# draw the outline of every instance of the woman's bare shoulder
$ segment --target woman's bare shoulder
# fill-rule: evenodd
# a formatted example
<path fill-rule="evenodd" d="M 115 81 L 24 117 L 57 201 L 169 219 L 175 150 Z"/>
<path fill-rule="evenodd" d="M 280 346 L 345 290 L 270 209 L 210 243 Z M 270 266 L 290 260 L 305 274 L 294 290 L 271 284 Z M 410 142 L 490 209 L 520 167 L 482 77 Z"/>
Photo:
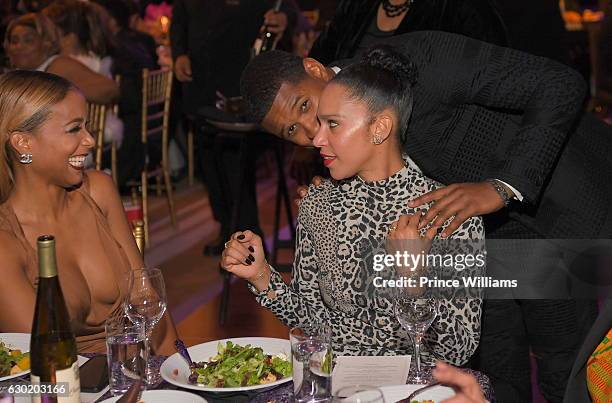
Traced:
<path fill-rule="evenodd" d="M 88 193 L 89 195 L 105 213 L 113 201 L 118 197 L 117 189 L 111 177 L 105 173 L 100 171 L 92 171 L 87 172 L 84 177 L 82 189 Z"/>

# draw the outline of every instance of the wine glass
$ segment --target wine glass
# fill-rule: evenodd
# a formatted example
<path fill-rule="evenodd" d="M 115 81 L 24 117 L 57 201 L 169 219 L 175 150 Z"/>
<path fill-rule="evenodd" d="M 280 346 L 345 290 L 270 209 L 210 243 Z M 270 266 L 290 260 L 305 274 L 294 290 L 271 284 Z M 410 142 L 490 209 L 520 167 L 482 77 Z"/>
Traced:
<path fill-rule="evenodd" d="M 407 332 L 410 336 L 413 342 L 413 347 L 416 364 L 416 371 L 408 376 L 408 383 L 415 384 L 425 384 L 429 382 L 421 371 L 420 351 L 424 334 L 433 322 L 437 315 L 437 304 L 436 300 L 430 299 L 418 299 L 399 296 L 395 301 L 394 308 L 395 314 L 400 324 Z"/>
<path fill-rule="evenodd" d="M 165 287 L 162 273 L 159 269 L 154 268 L 150 269 L 144 269 L 134 270 L 130 273 L 129 280 L 128 293 L 124 305 L 124 309 L 126 314 L 131 321 L 136 324 L 143 324 L 145 328 L 145 340 L 147 351 L 147 361 L 146 374 L 145 379 L 148 386 L 155 386 L 161 382 L 159 370 L 154 367 L 151 358 L 151 337 L 154 326 L 159 322 L 166 310 L 167 306 Z"/>

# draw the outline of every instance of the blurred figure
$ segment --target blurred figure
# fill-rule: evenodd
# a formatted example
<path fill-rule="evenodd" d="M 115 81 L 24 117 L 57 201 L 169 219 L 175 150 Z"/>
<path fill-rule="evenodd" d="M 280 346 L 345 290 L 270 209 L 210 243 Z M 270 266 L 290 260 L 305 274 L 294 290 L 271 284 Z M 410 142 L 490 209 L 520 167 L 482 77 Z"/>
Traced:
<path fill-rule="evenodd" d="M 82 63 L 93 71 L 112 79 L 111 67 L 113 62 L 111 56 L 114 46 L 109 26 L 110 17 L 104 8 L 97 4 L 76 0 L 66 0 L 53 3 L 42 11 L 59 29 L 60 54 L 70 57 Z M 105 142 L 114 141 L 120 148 L 123 137 L 123 123 L 110 109 L 106 114 L 105 131 Z"/>
<path fill-rule="evenodd" d="M 336 14 L 326 29 L 320 36 L 313 46 L 310 56 L 325 64 L 338 60 L 357 56 L 376 44 L 383 43 L 386 38 L 410 32 L 426 30 L 439 30 L 463 35 L 502 46 L 507 44 L 506 36 L 502 21 L 489 0 L 345 0 L 341 0 L 336 9 Z"/>
<path fill-rule="evenodd" d="M 207 107 L 214 112 L 217 90 L 229 98 L 239 95 L 239 85 L 240 75 L 250 58 L 251 48 L 262 24 L 267 24 L 271 31 L 283 35 L 288 25 L 288 18 L 284 8 L 279 14 L 271 10 L 272 1 L 250 0 L 178 0 L 174 2 L 171 30 L 172 55 L 177 79 L 183 83 L 183 112 L 195 116 Z M 221 225 L 219 236 L 213 242 L 205 247 L 205 255 L 219 255 L 223 249 L 223 242 L 229 237 L 232 206 L 238 191 L 238 177 L 241 171 L 245 172 L 243 195 L 238 221 L 240 228 L 248 228 L 261 235 L 255 189 L 255 152 L 246 152 L 244 167 L 238 163 L 239 141 L 217 138 L 214 131 L 196 136 L 200 169 L 207 187 L 214 217 Z M 229 194 L 224 190 L 229 187 Z"/>
<path fill-rule="evenodd" d="M 88 101 L 100 103 L 111 103 L 119 94 L 118 88 L 112 79 L 100 74 L 96 73 L 78 61 L 60 54 L 59 35 L 55 26 L 47 17 L 39 13 L 29 13 L 11 21 L 6 32 L 4 45 L 11 67 L 19 69 L 46 71 L 64 77 L 79 88 Z"/>
<path fill-rule="evenodd" d="M 119 115 L 123 122 L 125 135 L 120 149 L 117 154 L 118 184 L 121 188 L 130 180 L 140 179 L 140 173 L 144 163 L 144 150 L 141 144 L 140 136 L 141 132 L 142 84 L 142 69 L 157 69 L 155 42 L 151 36 L 131 28 L 132 22 L 138 19 L 138 9 L 132 0 L 98 0 L 98 3 L 106 8 L 110 15 L 109 27 L 114 37 L 115 46 L 112 54 L 113 58 L 112 74 L 121 76 L 120 84 Z"/>

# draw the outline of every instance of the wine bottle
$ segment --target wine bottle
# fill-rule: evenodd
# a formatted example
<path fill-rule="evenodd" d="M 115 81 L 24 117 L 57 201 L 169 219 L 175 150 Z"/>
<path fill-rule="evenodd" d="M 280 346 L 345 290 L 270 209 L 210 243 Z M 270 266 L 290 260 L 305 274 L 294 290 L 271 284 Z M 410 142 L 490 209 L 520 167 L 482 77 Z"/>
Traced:
<path fill-rule="evenodd" d="M 259 54 L 259 53 L 268 51 L 274 49 L 276 45 L 277 34 L 270 31 L 268 26 L 264 25 L 261 30 L 260 36 L 255 40 L 253 47 L 255 56 Z M 276 0 L 273 8 L 274 12 L 279 12 L 282 4 L 282 0 Z"/>
<path fill-rule="evenodd" d="M 39 267 L 39 274 L 36 303 L 30 343 L 31 371 L 31 383 L 41 387 L 34 386 L 33 391 L 39 388 L 40 392 L 52 392 L 36 394 L 32 398 L 32 402 L 39 402 L 76 403 L 80 402 L 80 389 L 76 342 L 72 331 L 68 312 L 58 278 L 54 237 L 49 235 L 42 235 L 37 240 Z"/>

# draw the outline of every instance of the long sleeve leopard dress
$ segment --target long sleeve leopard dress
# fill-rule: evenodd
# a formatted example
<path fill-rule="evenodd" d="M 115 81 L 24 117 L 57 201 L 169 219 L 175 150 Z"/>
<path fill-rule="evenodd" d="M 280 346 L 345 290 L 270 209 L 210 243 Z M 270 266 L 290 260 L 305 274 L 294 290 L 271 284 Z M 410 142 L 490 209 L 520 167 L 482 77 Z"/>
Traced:
<path fill-rule="evenodd" d="M 297 244 L 291 284 L 285 284 L 280 275 L 273 268 L 270 286 L 277 291 L 273 298 L 250 287 L 260 304 L 269 309 L 285 324 L 292 327 L 318 322 L 331 325 L 333 350 L 336 355 L 388 355 L 411 354 L 411 343 L 393 315 L 393 306 L 389 299 L 374 286 L 372 279 L 373 255 L 384 251 L 384 244 L 390 225 L 403 214 L 413 214 L 419 212 L 407 206 L 409 200 L 442 186 L 438 183 L 423 176 L 415 167 L 408 166 L 383 181 L 366 182 L 357 177 L 334 183 L 328 181 L 318 187 L 311 186 L 307 195 L 301 202 L 297 228 Z M 438 316 L 426 335 L 424 353 L 457 365 L 463 364 L 471 357 L 479 343 L 481 307 L 480 298 L 439 300 Z M 464 223 L 450 238 L 464 240 L 478 240 L 479 248 L 484 248 L 484 229 L 480 217 L 474 217 Z M 440 241 L 436 238 L 432 245 L 432 251 Z"/>

